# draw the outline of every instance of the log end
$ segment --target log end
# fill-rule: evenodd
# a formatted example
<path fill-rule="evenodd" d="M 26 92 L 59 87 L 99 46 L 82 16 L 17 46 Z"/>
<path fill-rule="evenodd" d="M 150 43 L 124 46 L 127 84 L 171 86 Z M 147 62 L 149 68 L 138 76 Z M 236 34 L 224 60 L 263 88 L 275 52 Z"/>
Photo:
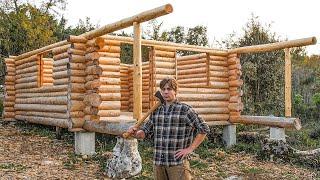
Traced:
<path fill-rule="evenodd" d="M 311 37 L 312 39 L 312 44 L 316 44 L 317 42 L 317 41 L 316 37 Z"/>
<path fill-rule="evenodd" d="M 298 118 L 296 118 L 293 123 L 294 127 L 296 130 L 300 130 L 302 128 L 300 119 Z"/>
<path fill-rule="evenodd" d="M 166 4 L 165 7 L 165 11 L 168 13 L 172 13 L 173 12 L 173 8 L 171 4 Z"/>

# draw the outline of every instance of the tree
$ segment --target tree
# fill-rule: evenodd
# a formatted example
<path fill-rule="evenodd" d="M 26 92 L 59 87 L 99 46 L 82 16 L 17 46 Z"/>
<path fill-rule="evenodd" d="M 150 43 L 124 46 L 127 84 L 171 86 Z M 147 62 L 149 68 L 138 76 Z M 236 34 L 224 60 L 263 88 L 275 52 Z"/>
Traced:
<path fill-rule="evenodd" d="M 278 116 L 284 114 L 284 51 L 280 50 L 276 51 L 263 53 L 257 53 L 241 54 L 240 58 L 242 69 L 242 78 L 244 82 L 243 89 L 243 95 L 242 100 L 245 106 L 244 110 L 244 114 L 268 115 L 272 114 Z M 270 43 L 278 42 L 279 38 L 276 37 L 276 33 L 270 32 L 271 25 L 263 26 L 259 21 L 258 17 L 252 15 L 245 27 L 243 36 L 236 40 L 231 35 L 224 43 L 233 48 L 247 46 Z"/>

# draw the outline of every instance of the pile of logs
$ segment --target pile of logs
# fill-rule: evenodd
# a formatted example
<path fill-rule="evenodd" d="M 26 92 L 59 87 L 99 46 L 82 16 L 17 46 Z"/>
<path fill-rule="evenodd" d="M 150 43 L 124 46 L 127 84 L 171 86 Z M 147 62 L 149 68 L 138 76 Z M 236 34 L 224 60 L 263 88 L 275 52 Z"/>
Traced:
<path fill-rule="evenodd" d="M 3 110 L 4 115 L 3 117 L 5 121 L 13 121 L 15 117 L 15 112 L 14 108 L 15 100 L 15 83 L 16 73 L 14 59 L 10 58 L 5 58 L 6 67 L 5 86 L 5 97 L 3 105 L 4 107 L 4 112 Z"/>

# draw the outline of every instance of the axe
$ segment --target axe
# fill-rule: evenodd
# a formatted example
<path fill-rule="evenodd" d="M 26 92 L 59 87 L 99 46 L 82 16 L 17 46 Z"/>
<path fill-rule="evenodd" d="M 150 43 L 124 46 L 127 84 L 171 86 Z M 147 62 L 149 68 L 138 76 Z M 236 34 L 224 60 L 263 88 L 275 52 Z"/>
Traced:
<path fill-rule="evenodd" d="M 165 101 L 163 97 L 160 92 L 161 91 L 157 91 L 154 96 L 158 98 L 158 102 L 145 114 L 144 115 L 141 119 L 138 120 L 134 126 L 135 128 L 139 128 L 140 126 L 151 113 L 160 106 L 160 105 L 165 103 Z M 124 137 L 125 139 L 130 137 L 130 134 L 127 132 L 126 131 L 123 135 L 123 139 Z"/>

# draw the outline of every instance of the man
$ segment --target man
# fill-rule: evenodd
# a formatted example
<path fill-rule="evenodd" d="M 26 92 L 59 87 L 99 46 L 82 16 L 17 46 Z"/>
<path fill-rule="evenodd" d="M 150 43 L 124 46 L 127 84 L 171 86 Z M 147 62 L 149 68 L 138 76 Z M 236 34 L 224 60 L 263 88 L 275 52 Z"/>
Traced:
<path fill-rule="evenodd" d="M 165 78 L 160 83 L 161 94 L 166 102 L 159 107 L 151 114 L 149 119 L 139 131 L 137 128 L 131 127 L 128 131 L 131 135 L 139 139 L 144 139 L 146 136 L 154 140 L 154 178 L 157 180 L 178 180 L 191 179 L 189 163 L 186 157 L 192 152 L 201 144 L 209 130 L 208 126 L 189 105 L 180 102 L 176 99 L 177 87 L 177 83 L 175 79 L 171 78 Z"/>

